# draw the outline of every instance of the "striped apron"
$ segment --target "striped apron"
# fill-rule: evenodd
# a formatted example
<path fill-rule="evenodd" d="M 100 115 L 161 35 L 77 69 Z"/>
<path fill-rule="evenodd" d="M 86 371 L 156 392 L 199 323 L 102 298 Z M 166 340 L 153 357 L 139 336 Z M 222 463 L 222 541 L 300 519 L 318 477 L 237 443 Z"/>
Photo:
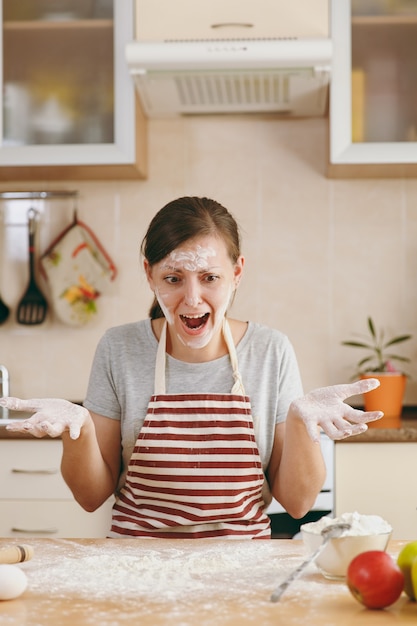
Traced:
<path fill-rule="evenodd" d="M 262 494 L 264 475 L 256 442 L 249 397 L 245 395 L 237 366 L 237 356 L 229 326 L 225 319 L 223 330 L 230 355 L 235 382 L 230 394 L 165 394 L 166 322 L 162 332 L 157 352 L 155 378 L 155 393 L 150 400 L 146 417 L 137 439 L 129 464 L 125 483 L 117 497 L 113 509 L 111 537 L 125 536 L 171 538 L 195 538 L 270 539 L 270 524 Z"/>

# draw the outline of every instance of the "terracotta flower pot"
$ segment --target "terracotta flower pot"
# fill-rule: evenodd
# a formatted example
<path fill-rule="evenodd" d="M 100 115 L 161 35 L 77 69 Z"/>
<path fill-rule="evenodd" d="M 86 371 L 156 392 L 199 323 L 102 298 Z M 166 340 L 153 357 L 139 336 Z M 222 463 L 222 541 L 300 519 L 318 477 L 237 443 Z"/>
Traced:
<path fill-rule="evenodd" d="M 395 372 L 385 372 L 387 373 L 363 374 L 360 378 L 377 378 L 380 382 L 380 386 L 369 392 L 364 394 L 364 406 L 366 411 L 383 411 L 384 417 L 377 421 L 368 423 L 369 428 L 399 428 L 401 425 L 401 417 L 407 377 L 403 374 Z"/>

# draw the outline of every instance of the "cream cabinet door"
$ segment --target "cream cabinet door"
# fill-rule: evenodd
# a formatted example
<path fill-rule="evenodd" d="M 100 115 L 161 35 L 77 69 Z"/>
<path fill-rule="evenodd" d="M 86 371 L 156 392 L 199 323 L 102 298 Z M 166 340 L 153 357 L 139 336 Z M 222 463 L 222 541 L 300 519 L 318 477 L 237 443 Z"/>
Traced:
<path fill-rule="evenodd" d="M 293 3 L 286 0 L 230 0 L 176 0 L 174 4 L 171 0 L 136 0 L 136 38 L 142 41 L 151 41 L 203 39 L 304 37 L 305 38 L 329 37 L 329 0 L 299 0 Z"/>
<path fill-rule="evenodd" d="M 110 530 L 111 520 L 111 510 L 112 502 L 108 501 L 92 514 L 83 510 L 75 501 L 57 500 L 0 500 L 0 537 L 32 537 L 87 538 L 105 538 Z"/>
<path fill-rule="evenodd" d="M 12 536 L 67 537 L 105 537 L 110 529 L 111 521 L 111 511 L 113 500 L 109 500 L 93 513 L 86 512 L 74 499 L 61 474 L 60 467 L 63 443 L 59 440 L 44 439 L 40 440 L 5 439 L 0 441 L 0 536 L 8 537 Z"/>
<path fill-rule="evenodd" d="M 62 451 L 62 444 L 60 440 L 2 440 L 0 444 L 0 499 L 46 499 L 50 500 L 57 499 L 73 499 L 72 494 L 62 477 L 60 470 Z"/>
<path fill-rule="evenodd" d="M 342 443 L 335 444 L 335 515 L 339 517 L 342 513 L 357 511 L 362 514 L 379 515 L 388 521 L 393 527 L 392 538 L 402 540 L 417 540 L 417 488 L 415 478 L 417 474 L 417 443 Z"/>

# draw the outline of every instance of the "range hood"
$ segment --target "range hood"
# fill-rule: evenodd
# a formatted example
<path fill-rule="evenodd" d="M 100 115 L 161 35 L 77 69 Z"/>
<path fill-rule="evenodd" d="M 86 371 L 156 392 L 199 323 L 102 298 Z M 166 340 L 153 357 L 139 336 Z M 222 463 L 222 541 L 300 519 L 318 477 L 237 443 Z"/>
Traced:
<path fill-rule="evenodd" d="M 175 41 L 134 41 L 126 46 L 127 63 L 147 117 L 162 117 L 178 115 L 228 113 L 263 113 L 272 112 L 290 116 L 323 116 L 327 113 L 328 90 L 331 72 L 332 43 L 329 37 L 307 39 L 289 38 L 247 39 L 226 39 Z"/>

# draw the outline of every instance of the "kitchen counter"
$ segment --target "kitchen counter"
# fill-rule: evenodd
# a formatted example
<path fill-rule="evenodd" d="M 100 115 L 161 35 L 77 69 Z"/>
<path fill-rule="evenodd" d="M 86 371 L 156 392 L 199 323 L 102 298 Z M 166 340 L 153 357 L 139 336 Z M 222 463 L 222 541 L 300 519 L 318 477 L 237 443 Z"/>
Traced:
<path fill-rule="evenodd" d="M 417 619 L 417 604 L 408 600 L 405 594 L 392 606 L 382 611 L 367 610 L 352 597 L 344 581 L 329 581 L 322 576 L 313 564 L 287 590 L 278 603 L 270 602 L 271 591 L 306 557 L 303 542 L 295 540 L 245 541 L 195 540 L 139 540 L 125 539 L 30 539 L 35 551 L 33 559 L 18 566 L 26 572 L 29 583 L 26 592 L 17 599 L 0 602 L 0 623 L 9 626 L 114 626 L 137 624 L 144 626 L 248 626 L 304 625 L 319 626 L 336 624 L 340 626 L 362 625 L 379 626 L 384 623 L 415 624 Z M 388 550 L 395 558 L 405 541 L 391 541 Z M 1 539 L 0 547 L 20 542 L 14 540 Z"/>
<path fill-rule="evenodd" d="M 385 443 L 390 442 L 417 442 L 417 412 L 416 407 L 404 407 L 403 414 L 402 413 L 400 428 L 391 428 L 371 427 L 364 433 L 335 442 L 339 445 L 343 443 L 357 443 L 362 442 L 366 443 L 375 442 L 381 442 Z"/>
<path fill-rule="evenodd" d="M 0 420 L 0 440 L 11 439 L 27 439 L 35 441 L 40 441 L 40 439 L 36 438 L 32 435 L 28 433 L 10 432 L 5 428 L 7 420 Z M 41 439 L 45 440 L 52 439 L 47 436 Z"/>
<path fill-rule="evenodd" d="M 364 433 L 341 440 L 337 441 L 337 444 L 365 442 L 417 442 L 417 407 L 414 406 L 404 407 L 400 428 L 370 428 Z M 9 432 L 5 427 L 8 421 L 0 419 L 0 439 L 27 439 L 38 440 L 28 433 Z"/>

